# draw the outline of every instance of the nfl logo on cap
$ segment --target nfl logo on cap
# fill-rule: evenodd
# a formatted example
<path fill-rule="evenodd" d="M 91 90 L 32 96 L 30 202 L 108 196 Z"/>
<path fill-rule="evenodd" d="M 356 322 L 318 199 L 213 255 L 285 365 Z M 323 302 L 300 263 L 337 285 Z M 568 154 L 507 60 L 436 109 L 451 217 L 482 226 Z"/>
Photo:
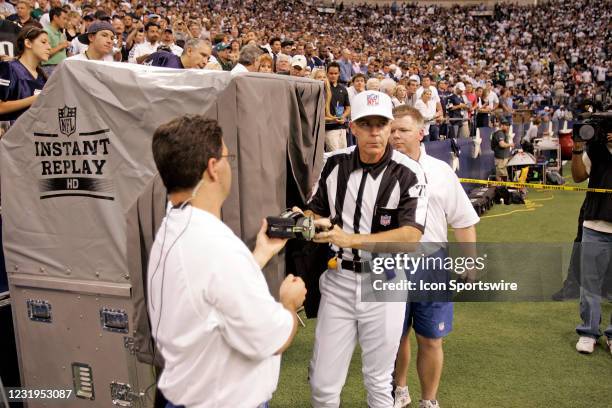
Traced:
<path fill-rule="evenodd" d="M 377 91 L 364 91 L 354 96 L 354 97 L 351 101 L 351 120 L 355 121 L 363 117 L 372 116 L 381 116 L 393 121 L 393 113 L 392 115 L 393 105 L 391 99 L 388 95 Z"/>

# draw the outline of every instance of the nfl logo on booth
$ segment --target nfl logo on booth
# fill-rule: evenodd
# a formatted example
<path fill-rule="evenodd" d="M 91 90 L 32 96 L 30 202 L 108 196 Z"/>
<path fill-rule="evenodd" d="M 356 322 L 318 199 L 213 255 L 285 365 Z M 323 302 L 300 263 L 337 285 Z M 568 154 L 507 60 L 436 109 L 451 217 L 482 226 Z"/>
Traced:
<path fill-rule="evenodd" d="M 65 107 L 58 109 L 59 130 L 63 134 L 67 136 L 71 136 L 76 130 L 76 117 L 77 107 L 70 108 L 72 107 L 63 106 Z"/>
<path fill-rule="evenodd" d="M 389 215 L 382 215 L 380 219 L 380 224 L 383 226 L 389 226 L 391 223 L 391 216 Z"/>
<path fill-rule="evenodd" d="M 379 95 L 373 94 L 369 95 L 367 95 L 367 105 L 370 106 L 374 106 L 379 104 Z"/>

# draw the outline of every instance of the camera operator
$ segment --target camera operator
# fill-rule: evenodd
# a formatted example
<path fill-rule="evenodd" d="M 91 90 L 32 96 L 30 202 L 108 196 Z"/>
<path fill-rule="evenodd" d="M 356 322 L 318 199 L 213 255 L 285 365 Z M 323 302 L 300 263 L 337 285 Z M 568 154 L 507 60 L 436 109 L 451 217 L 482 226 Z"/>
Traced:
<path fill-rule="evenodd" d="M 155 163 L 169 195 L 168 210 L 151 250 L 148 269 L 148 308 L 153 336 L 165 362 L 164 370 L 157 385 L 170 402 L 167 406 L 230 407 L 266 407 L 277 385 L 280 367 L 280 355 L 291 343 L 297 330 L 296 311 L 304 301 L 306 290 L 302 279 L 289 275 L 280 286 L 280 304 L 271 295 L 260 269 L 285 246 L 286 240 L 267 238 L 265 220 L 257 236 L 255 249 L 252 254 L 245 245 L 220 219 L 222 206 L 229 193 L 232 179 L 230 162 L 235 156 L 229 153 L 222 139 L 222 132 L 216 121 L 196 115 L 185 115 L 158 127 L 153 137 L 152 147 Z"/>
<path fill-rule="evenodd" d="M 580 314 L 583 322 L 575 329 L 580 337 L 576 345 L 577 351 L 588 354 L 592 353 L 597 340 L 602 335 L 599 327 L 602 318 L 601 313 L 601 295 L 603 283 L 606 275 L 612 272 L 612 194 L 588 192 L 585 200 L 581 261 L 581 281 Z M 612 189 L 612 133 L 608 132 L 604 137 L 595 137 L 587 143 L 580 141 L 575 141 L 571 167 L 573 180 L 579 183 L 589 178 L 588 187 L 595 188 Z M 612 316 L 605 332 L 608 347 L 612 349 Z M 606 122 L 611 119 L 606 117 Z"/>

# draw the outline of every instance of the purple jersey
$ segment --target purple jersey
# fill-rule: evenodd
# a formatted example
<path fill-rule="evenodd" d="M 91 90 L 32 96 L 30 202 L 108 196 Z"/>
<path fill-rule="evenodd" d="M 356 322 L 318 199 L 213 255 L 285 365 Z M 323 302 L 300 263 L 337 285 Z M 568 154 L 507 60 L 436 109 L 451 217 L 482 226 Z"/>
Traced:
<path fill-rule="evenodd" d="M 184 67 L 179 57 L 171 52 L 163 51 L 158 51 L 150 55 L 147 62 L 152 66 L 172 68 L 183 69 Z"/>
<path fill-rule="evenodd" d="M 46 83 L 46 78 L 41 74 L 35 79 L 23 64 L 17 60 L 7 62 L 0 62 L 0 100 L 5 101 L 10 101 L 23 99 L 34 95 L 36 91 L 41 91 Z M 0 121 L 12 121 L 17 119 L 26 109 L 0 115 Z"/>

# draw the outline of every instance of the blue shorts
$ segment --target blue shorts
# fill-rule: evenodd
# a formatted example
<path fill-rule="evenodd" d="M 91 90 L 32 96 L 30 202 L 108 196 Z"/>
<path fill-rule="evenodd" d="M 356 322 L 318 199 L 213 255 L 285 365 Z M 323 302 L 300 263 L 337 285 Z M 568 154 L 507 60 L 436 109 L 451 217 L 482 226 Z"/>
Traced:
<path fill-rule="evenodd" d="M 410 327 L 413 327 L 416 333 L 424 337 L 433 339 L 445 337 L 452 331 L 453 315 L 454 306 L 452 302 L 407 302 L 402 337 L 407 333 Z"/>

